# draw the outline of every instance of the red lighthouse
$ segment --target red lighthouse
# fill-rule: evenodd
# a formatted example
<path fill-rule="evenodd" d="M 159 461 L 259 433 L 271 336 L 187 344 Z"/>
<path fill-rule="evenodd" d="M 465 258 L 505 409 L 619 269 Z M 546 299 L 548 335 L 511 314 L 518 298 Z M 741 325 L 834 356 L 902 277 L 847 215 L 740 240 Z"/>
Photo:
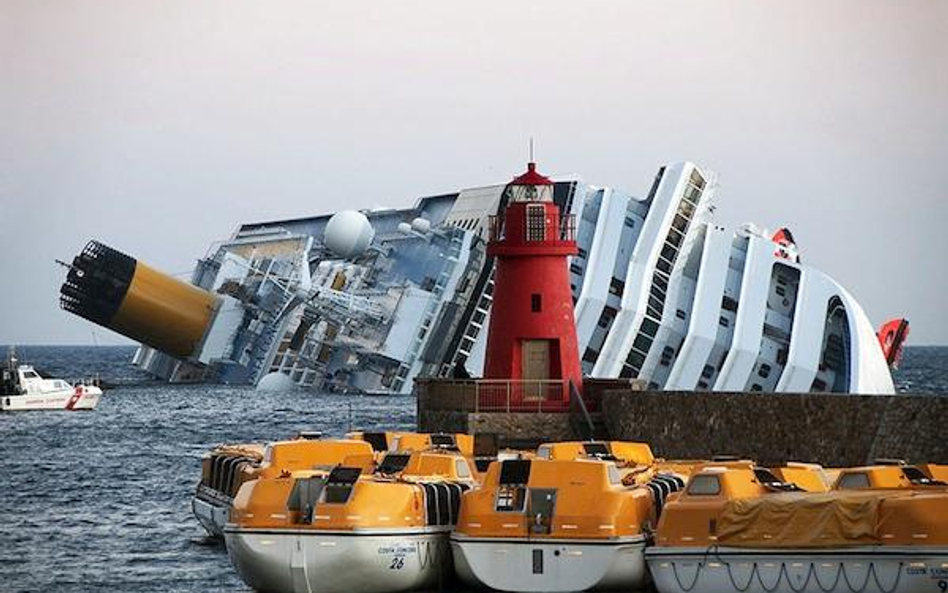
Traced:
<path fill-rule="evenodd" d="M 530 162 L 526 173 L 514 179 L 506 188 L 507 204 L 504 214 L 492 218 L 487 254 L 496 258 L 495 285 L 487 345 L 484 379 L 505 379 L 524 386 L 511 392 L 511 403 L 539 398 L 555 403 L 569 404 L 569 380 L 579 389 L 582 381 L 571 290 L 569 282 L 567 257 L 576 253 L 573 216 L 561 216 L 558 206 L 553 201 L 553 182 L 536 171 L 535 163 Z"/>

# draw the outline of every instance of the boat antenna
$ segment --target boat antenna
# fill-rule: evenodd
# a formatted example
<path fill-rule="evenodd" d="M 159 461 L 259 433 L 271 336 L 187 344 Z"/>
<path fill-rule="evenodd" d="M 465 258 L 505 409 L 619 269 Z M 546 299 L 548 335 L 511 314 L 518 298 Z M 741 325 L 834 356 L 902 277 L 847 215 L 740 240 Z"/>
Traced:
<path fill-rule="evenodd" d="M 533 136 L 530 136 L 529 141 L 529 162 L 535 162 L 534 157 L 534 140 Z"/>

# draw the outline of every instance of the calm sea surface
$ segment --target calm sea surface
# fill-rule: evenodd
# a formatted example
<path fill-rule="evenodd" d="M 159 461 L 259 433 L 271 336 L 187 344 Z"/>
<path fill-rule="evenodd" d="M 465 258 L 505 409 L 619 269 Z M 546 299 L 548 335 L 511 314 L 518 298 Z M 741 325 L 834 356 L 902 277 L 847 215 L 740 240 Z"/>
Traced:
<path fill-rule="evenodd" d="M 335 437 L 351 429 L 413 429 L 415 401 L 409 397 L 345 397 L 306 393 L 256 393 L 250 388 L 214 386 L 171 386 L 153 382 L 128 364 L 134 349 L 126 347 L 20 347 L 20 357 L 51 376 L 67 379 L 97 374 L 111 385 L 94 413 L 0 413 L 0 592 L 62 592 L 83 591 L 190 592 L 249 591 L 232 569 L 223 548 L 205 543 L 202 530 L 190 513 L 190 499 L 199 475 L 201 455 L 217 443 L 274 440 L 309 428 Z M 895 381 L 901 391 L 948 394 L 948 347 L 909 347 Z"/>

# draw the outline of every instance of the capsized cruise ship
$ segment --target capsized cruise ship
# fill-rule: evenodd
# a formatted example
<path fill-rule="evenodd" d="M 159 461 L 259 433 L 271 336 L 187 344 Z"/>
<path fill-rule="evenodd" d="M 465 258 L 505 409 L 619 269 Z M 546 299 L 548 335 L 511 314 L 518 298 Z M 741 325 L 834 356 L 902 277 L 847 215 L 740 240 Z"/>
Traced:
<path fill-rule="evenodd" d="M 509 193 L 505 183 L 423 198 L 410 208 L 372 210 L 241 225 L 230 238 L 214 244 L 194 270 L 190 285 L 165 275 L 112 248 L 92 240 L 74 260 L 61 291 L 62 308 L 142 342 L 133 363 L 157 377 L 172 382 L 218 382 L 282 388 L 296 385 L 324 392 L 367 393 L 411 393 L 413 377 L 476 377 L 482 373 L 493 288 L 493 260 L 485 252 L 490 223 L 500 224 Z M 575 230 L 578 252 L 568 263 L 584 375 L 599 378 L 642 378 L 653 389 L 685 390 L 894 393 L 890 371 L 909 329 L 902 319 L 881 340 L 857 300 L 827 274 L 801 262 L 790 230 L 771 231 L 749 224 L 733 231 L 714 224 L 716 173 L 686 161 L 660 168 L 645 197 L 568 178 L 555 181 L 553 199 Z"/>

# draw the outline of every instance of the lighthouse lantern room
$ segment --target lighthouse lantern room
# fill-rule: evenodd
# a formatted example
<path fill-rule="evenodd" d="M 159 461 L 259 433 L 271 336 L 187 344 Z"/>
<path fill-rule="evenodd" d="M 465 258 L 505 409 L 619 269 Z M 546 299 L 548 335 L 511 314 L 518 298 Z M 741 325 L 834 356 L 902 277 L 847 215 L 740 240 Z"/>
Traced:
<path fill-rule="evenodd" d="M 488 255 L 495 258 L 495 284 L 487 344 L 484 379 L 509 381 L 510 404 L 514 407 L 529 407 L 535 402 L 550 410 L 566 408 L 569 404 L 570 382 L 579 390 L 582 378 L 575 327 L 573 302 L 568 273 L 568 257 L 577 253 L 574 218 L 570 215 L 562 215 L 553 200 L 553 182 L 537 172 L 535 163 L 529 162 L 527 172 L 512 180 L 505 192 L 507 204 L 503 214 L 491 218 Z"/>

